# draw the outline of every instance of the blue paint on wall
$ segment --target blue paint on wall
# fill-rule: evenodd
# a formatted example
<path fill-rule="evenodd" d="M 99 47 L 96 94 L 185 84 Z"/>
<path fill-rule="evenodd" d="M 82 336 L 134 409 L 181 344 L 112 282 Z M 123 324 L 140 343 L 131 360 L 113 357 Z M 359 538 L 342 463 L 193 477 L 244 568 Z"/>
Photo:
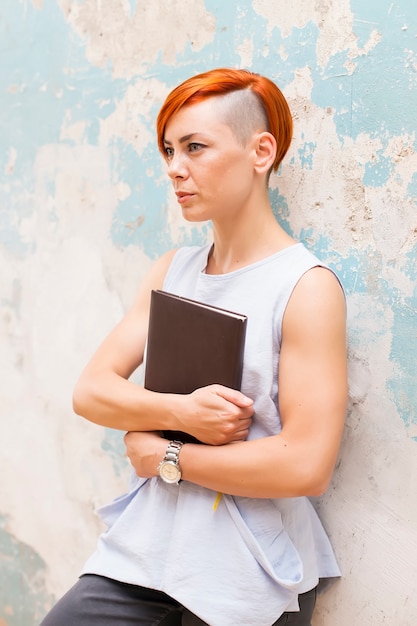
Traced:
<path fill-rule="evenodd" d="M 34 155 L 39 146 L 56 141 L 66 107 L 75 107 L 79 98 L 79 92 L 70 89 L 71 77 L 65 75 L 63 70 L 67 63 L 67 54 L 71 54 L 71 66 L 75 59 L 74 52 L 80 51 L 79 41 L 68 31 L 68 27 L 55 2 L 47 2 L 44 11 L 36 10 L 30 2 L 23 10 L 22 4 L 11 0 L 5 0 L 6 6 L 0 21 L 2 49 L 2 70 L 0 74 L 0 85 L 3 115 L 7 114 L 7 120 L 2 117 L 0 127 L 2 146 L 14 146 L 19 154 L 14 173 L 23 176 L 28 165 L 32 163 Z M 7 155 L 3 152 L 1 166 L 4 166 Z"/>
<path fill-rule="evenodd" d="M 411 198 L 416 206 L 416 212 L 417 210 L 417 173 L 416 171 L 413 175 L 411 180 L 407 188 L 407 193 Z"/>
<path fill-rule="evenodd" d="M 394 164 L 391 158 L 383 156 L 382 149 L 376 153 L 374 160 L 366 163 L 363 178 L 363 185 L 371 187 L 380 187 L 386 184 L 394 169 Z"/>
<path fill-rule="evenodd" d="M 417 297 L 416 288 L 417 290 L 417 242 L 412 249 L 408 253 L 406 256 L 406 261 L 403 268 L 405 275 L 410 278 L 410 279 L 416 286 L 414 296 Z M 417 228 L 416 226 L 415 234 L 417 235 Z M 417 213 L 417 205 L 416 207 L 416 215 Z M 415 308 L 417 311 L 417 303 Z"/>
<path fill-rule="evenodd" d="M 135 14 L 137 5 L 137 0 L 129 0 L 130 11 L 130 15 L 133 16 Z"/>
<path fill-rule="evenodd" d="M 411 96 L 411 91 L 416 89 L 417 79 L 413 59 L 415 52 L 415 38 L 417 30 L 417 13 L 410 11 L 409 0 L 399 0 L 390 3 L 371 0 L 365 3 L 360 0 L 351 0 L 351 8 L 354 14 L 354 31 L 358 38 L 358 47 L 365 45 L 374 29 L 381 35 L 381 40 L 373 51 L 353 59 L 357 67 L 351 76 L 345 66 L 348 60 L 347 51 L 335 54 L 326 68 L 322 77 L 314 73 L 312 98 L 320 107 L 332 106 L 335 111 L 335 119 L 340 137 L 345 135 L 355 137 L 360 133 L 367 133 L 371 136 L 387 140 L 390 135 L 413 134 L 417 117 L 417 98 Z"/>
<path fill-rule="evenodd" d="M 21 542 L 7 531 L 7 517 L 0 515 L 0 621 L 8 626 L 26 626 L 38 624 L 40 620 L 52 604 L 53 599 L 47 591 L 45 585 L 45 564 L 41 557 L 29 546 Z"/>
<path fill-rule="evenodd" d="M 314 151 L 317 145 L 315 142 L 304 142 L 298 150 L 298 153 L 301 166 L 304 169 L 312 170 L 313 166 L 313 161 Z M 303 140 L 303 134 L 300 139 Z"/>
<path fill-rule="evenodd" d="M 417 424 L 417 386 L 416 382 L 417 348 L 417 286 L 411 298 L 405 298 L 400 295 L 392 299 L 391 308 L 394 315 L 394 322 L 392 328 L 392 338 L 390 358 L 394 366 L 393 376 L 387 381 L 387 388 L 391 391 L 392 397 L 397 409 L 398 413 L 407 427 Z M 390 294 L 393 291 L 391 287 Z M 413 438 L 417 441 L 417 437 Z"/>
<path fill-rule="evenodd" d="M 273 189 L 269 188 L 269 197 L 274 214 L 276 218 L 280 224 L 286 231 L 290 236 L 294 237 L 294 233 L 291 227 L 290 218 L 290 212 L 288 204 L 285 196 L 281 194 L 278 187 L 274 187 Z M 276 176 L 273 172 L 270 177 Z"/>
<path fill-rule="evenodd" d="M 101 445 L 102 449 L 108 455 L 112 462 L 114 474 L 118 477 L 124 474 L 126 469 L 129 465 L 125 454 L 126 452 L 123 439 L 125 433 L 120 431 L 107 428 L 104 431 L 104 436 Z"/>
<path fill-rule="evenodd" d="M 34 210 L 33 205 L 27 202 L 27 195 L 34 192 L 33 162 L 40 147 L 52 143 L 64 143 L 59 138 L 66 114 L 70 111 L 71 118 L 67 122 L 87 121 L 86 138 L 90 143 L 97 143 L 100 116 L 108 115 L 118 95 L 126 85 L 112 79 L 108 67 L 103 70 L 86 64 L 85 57 L 85 43 L 76 36 L 68 25 L 56 2 L 52 0 L 45 0 L 43 10 L 36 9 L 31 2 L 23 4 L 12 0 L 3 0 L 0 22 L 0 90 L 2 105 L 0 109 L 0 171 L 5 171 L 12 149 L 16 150 L 16 161 L 12 170 L 0 185 L 0 242 L 14 254 L 21 256 L 32 254 L 36 241 L 26 242 L 20 233 L 20 225 Z M 110 100 L 107 109 L 101 109 L 101 103 L 105 100 Z"/>

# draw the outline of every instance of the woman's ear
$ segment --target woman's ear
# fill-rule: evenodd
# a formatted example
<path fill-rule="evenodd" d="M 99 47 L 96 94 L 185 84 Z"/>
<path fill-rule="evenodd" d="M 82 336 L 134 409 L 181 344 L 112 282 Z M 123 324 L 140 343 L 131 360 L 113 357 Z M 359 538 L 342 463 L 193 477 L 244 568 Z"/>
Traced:
<path fill-rule="evenodd" d="M 275 137 L 270 132 L 262 132 L 257 135 L 255 149 L 256 149 L 255 166 L 255 170 L 260 174 L 269 172 L 273 165 L 275 159 L 277 148 Z"/>

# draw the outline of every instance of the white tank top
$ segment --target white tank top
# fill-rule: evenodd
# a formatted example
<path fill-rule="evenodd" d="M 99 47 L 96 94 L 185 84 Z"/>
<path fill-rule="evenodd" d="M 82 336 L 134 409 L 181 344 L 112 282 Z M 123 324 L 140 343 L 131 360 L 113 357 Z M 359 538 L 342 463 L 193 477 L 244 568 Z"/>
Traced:
<path fill-rule="evenodd" d="M 262 499 L 223 496 L 215 509 L 217 493 L 184 481 L 178 486 L 165 484 L 159 478 L 143 479 L 133 476 L 129 492 L 98 511 L 108 528 L 99 539 L 97 550 L 87 562 L 82 573 L 93 573 L 163 591 L 177 600 L 211 626 L 271 626 L 285 610 L 298 610 L 297 595 L 313 588 L 320 579 L 340 576 L 340 572 L 327 536 L 308 498 Z M 205 271 L 210 246 L 181 248 L 175 255 L 164 282 L 164 290 L 248 315 L 242 383 L 242 392 L 254 400 L 255 415 L 249 438 L 253 439 L 278 433 L 281 429 L 278 401 L 278 369 L 283 315 L 295 285 L 307 270 L 323 264 L 302 245 L 298 243 L 260 261 L 227 274 L 209 275 Z"/>

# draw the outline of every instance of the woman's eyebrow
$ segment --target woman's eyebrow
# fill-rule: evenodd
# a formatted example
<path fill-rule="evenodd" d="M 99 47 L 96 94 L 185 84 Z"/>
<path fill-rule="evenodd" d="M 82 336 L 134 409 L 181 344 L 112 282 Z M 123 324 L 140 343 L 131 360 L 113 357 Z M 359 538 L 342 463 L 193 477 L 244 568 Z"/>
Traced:
<path fill-rule="evenodd" d="M 191 139 L 196 135 L 202 134 L 197 132 L 193 132 L 183 136 L 179 139 L 179 143 L 183 143 L 190 140 Z M 172 143 L 168 140 L 164 138 L 164 144 L 168 145 L 172 145 Z"/>

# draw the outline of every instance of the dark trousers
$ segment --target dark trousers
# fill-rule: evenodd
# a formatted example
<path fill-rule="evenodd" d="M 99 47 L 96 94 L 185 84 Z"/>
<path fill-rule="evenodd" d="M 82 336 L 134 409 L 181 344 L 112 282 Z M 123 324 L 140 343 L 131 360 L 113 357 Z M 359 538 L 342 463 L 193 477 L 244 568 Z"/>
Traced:
<path fill-rule="evenodd" d="M 207 624 L 164 593 L 94 575 L 84 575 L 79 580 L 52 609 L 39 626 L 208 626 Z M 299 595 L 300 612 L 285 613 L 271 626 L 309 626 L 315 604 L 316 590 Z"/>

